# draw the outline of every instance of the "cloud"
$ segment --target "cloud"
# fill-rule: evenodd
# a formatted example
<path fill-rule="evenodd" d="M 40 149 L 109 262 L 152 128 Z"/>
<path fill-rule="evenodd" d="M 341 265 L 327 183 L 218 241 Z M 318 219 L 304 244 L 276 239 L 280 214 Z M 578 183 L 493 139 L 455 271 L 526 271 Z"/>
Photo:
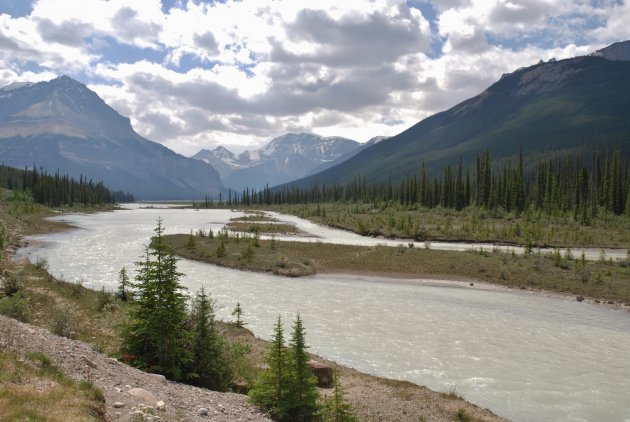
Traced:
<path fill-rule="evenodd" d="M 22 9 L 0 7 L 0 84 L 21 80 L 36 81 L 67 73 L 86 83 L 122 114 L 130 116 L 134 127 L 143 135 L 186 154 L 221 144 L 252 147 L 290 130 L 312 131 L 324 135 L 338 135 L 364 141 L 376 135 L 394 135 L 427 116 L 450 107 L 484 90 L 504 73 L 539 61 L 588 53 L 604 44 L 629 38 L 630 5 L 614 0 L 581 0 L 575 3 L 562 0 L 344 0 L 321 0 L 307 4 L 293 0 L 203 1 L 169 1 L 83 0 L 68 7 L 64 0 L 39 0 Z M 429 4 L 422 13 L 414 4 Z"/>

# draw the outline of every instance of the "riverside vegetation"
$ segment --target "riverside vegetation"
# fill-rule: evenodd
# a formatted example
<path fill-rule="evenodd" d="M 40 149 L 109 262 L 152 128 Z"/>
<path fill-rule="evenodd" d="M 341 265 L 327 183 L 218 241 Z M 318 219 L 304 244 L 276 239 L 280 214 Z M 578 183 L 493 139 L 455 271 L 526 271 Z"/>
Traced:
<path fill-rule="evenodd" d="M 567 293 L 600 301 L 630 305 L 630 250 L 624 259 L 612 260 L 603 251 L 598 261 L 588 261 L 582 256 L 576 256 L 570 248 L 558 249 L 551 253 L 542 253 L 533 248 L 522 255 L 491 249 L 475 248 L 465 252 L 432 250 L 430 241 L 425 242 L 424 247 L 416 247 L 412 244 L 397 247 L 383 246 L 370 247 L 362 246 L 280 241 L 273 239 L 261 239 L 258 234 L 230 234 L 226 229 L 215 233 L 199 230 L 195 233 L 167 235 L 164 240 L 182 257 L 242 270 L 266 272 L 287 276 L 306 276 L 318 273 L 339 273 L 388 274 L 393 276 L 436 277 L 493 283 L 512 288 L 539 290 Z"/>
<path fill-rule="evenodd" d="M 96 291 L 85 288 L 81 283 L 73 283 L 55 278 L 48 273 L 46 261 L 41 259 L 34 263 L 10 261 L 5 254 L 0 264 L 3 279 L 0 312 L 23 321 L 44 327 L 57 334 L 91 343 L 94 349 L 122 360 L 128 359 L 135 360 L 147 369 L 148 360 L 125 356 L 121 352 L 125 347 L 124 327 L 132 324 L 133 309 L 138 306 L 135 300 L 123 300 L 125 290 L 130 297 L 132 291 L 122 287 L 118 292 Z M 348 411 L 349 402 L 360 420 L 420 420 L 424 419 L 451 420 L 464 417 L 468 420 L 502 420 L 492 414 L 466 402 L 455 395 L 436 393 L 413 384 L 382 379 L 364 374 L 327 362 L 336 369 L 337 385 L 330 393 L 325 390 L 318 390 L 319 396 L 331 398 L 320 401 L 322 418 L 334 420 Z M 56 383 L 51 387 L 55 400 L 49 400 L 34 391 L 36 385 L 46 382 L 46 373 L 36 370 L 27 374 L 26 368 L 19 366 L 20 380 L 9 377 L 0 389 L 0 413 L 3 419 L 12 420 L 10 414 L 23 416 L 22 410 L 28 407 L 33 413 L 51 420 L 65 420 L 54 415 L 76 414 L 76 420 L 101 420 L 103 405 L 97 379 L 93 385 L 79 382 L 59 382 L 67 392 L 64 397 Z M 60 230 L 65 228 L 63 224 L 46 220 L 52 211 L 26 198 L 4 190 L 0 206 L 0 224 L 4 229 L 2 238 L 6 252 L 18 246 L 23 235 Z M 269 353 L 269 343 L 256 338 L 247 330 L 230 323 L 215 320 L 217 333 L 223 337 L 224 345 L 240 343 L 240 358 L 232 362 L 233 378 L 252 384 L 258 379 L 265 364 L 265 355 Z M 2 353 L 0 360 L 10 374 L 17 358 L 18 364 L 38 368 L 42 365 L 39 360 L 14 353 Z M 196 296 L 195 312 L 198 329 L 206 325 L 198 321 L 211 316 L 207 311 L 211 299 L 206 295 L 206 303 L 202 304 L 205 291 Z M 121 272 L 119 281 L 132 284 L 125 270 Z M 242 326 L 246 310 L 240 309 L 237 318 Z M 188 380 L 201 385 L 201 377 L 191 376 Z M 13 388 L 18 380 L 22 388 Z M 186 368 L 193 368 L 189 360 Z M 186 317 L 187 324 L 194 322 Z"/>

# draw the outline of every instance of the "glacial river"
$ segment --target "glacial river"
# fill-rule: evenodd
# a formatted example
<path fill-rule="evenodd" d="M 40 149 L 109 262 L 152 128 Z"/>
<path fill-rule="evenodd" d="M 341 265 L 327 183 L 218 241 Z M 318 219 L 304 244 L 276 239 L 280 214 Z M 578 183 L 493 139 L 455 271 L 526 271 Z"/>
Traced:
<path fill-rule="evenodd" d="M 557 297 L 500 289 L 451 285 L 434 280 L 392 280 L 366 277 L 321 275 L 309 278 L 293 279 L 226 269 L 182 259 L 178 269 L 187 275 L 181 280 L 192 292 L 203 286 L 224 306 L 217 314 L 227 321 L 236 302 L 241 302 L 248 327 L 258 336 L 269 339 L 278 314 L 289 328 L 297 310 L 303 316 L 311 351 L 340 363 L 375 375 L 411 381 L 439 391 L 455 391 L 467 399 L 515 421 L 630 421 L 630 313 Z M 69 281 L 79 281 L 92 288 L 116 289 L 118 272 L 124 266 L 133 274 L 134 264 L 141 256 L 159 216 L 163 218 L 167 233 L 187 233 L 200 228 L 218 230 L 231 218 L 241 214 L 223 210 L 141 209 L 135 204 L 131 209 L 90 215 L 67 215 L 58 218 L 77 226 L 77 230 L 35 237 L 36 243 L 19 252 L 34 261 L 38 256 L 47 258 L 52 273 Z M 319 237 L 301 239 L 324 242 L 370 244 L 389 243 L 318 226 L 295 217 L 281 216 L 295 223 L 305 232 Z"/>

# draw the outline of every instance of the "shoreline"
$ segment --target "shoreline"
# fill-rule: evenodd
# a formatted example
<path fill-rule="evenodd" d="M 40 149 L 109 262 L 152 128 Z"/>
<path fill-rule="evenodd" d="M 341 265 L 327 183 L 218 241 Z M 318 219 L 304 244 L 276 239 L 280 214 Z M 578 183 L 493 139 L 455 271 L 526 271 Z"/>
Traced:
<path fill-rule="evenodd" d="M 477 420 L 490 421 L 505 421 L 506 419 L 498 415 L 491 410 L 471 402 L 460 396 L 456 392 L 444 393 L 433 390 L 425 386 L 407 381 L 384 377 L 360 371 L 352 367 L 339 364 L 332 360 L 316 355 L 311 355 L 321 361 L 339 370 L 342 384 L 348 399 L 361 416 L 361 420 L 374 421 L 391 420 L 402 421 L 423 420 L 428 413 L 430 420 L 453 421 L 453 415 L 464 414 Z M 45 218 L 51 225 L 37 226 L 27 234 L 21 232 L 12 245 L 8 245 L 6 259 L 12 260 L 16 265 L 24 265 L 23 259 L 29 260 L 26 255 L 17 260 L 18 249 L 32 245 L 28 242 L 37 242 L 41 245 L 45 245 L 44 241 L 28 240 L 28 237 L 72 230 L 79 230 L 83 228 L 66 222 L 51 220 L 47 218 L 58 215 L 52 215 Z M 250 337 L 266 346 L 269 342 L 261 339 L 252 333 Z M 322 392 L 326 396 L 332 394 L 328 388 Z"/>

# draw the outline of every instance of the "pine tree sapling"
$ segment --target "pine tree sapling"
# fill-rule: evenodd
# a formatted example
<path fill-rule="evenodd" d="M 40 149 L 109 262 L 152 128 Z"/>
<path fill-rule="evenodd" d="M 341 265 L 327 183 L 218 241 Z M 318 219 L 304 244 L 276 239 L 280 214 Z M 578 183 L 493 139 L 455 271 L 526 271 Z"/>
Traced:
<path fill-rule="evenodd" d="M 233 324 L 238 328 L 242 328 L 247 324 L 243 322 L 242 318 L 243 312 L 240 303 L 238 303 L 232 312 L 232 316 L 236 316 L 236 320 Z"/>
<path fill-rule="evenodd" d="M 333 373 L 333 393 L 331 397 L 327 399 L 322 412 L 322 420 L 325 422 L 353 422 L 358 421 L 358 418 L 353 414 L 351 405 L 345 401 L 343 389 L 338 378 L 338 373 L 335 369 Z"/>
<path fill-rule="evenodd" d="M 227 343 L 225 339 L 220 333 L 215 321 L 215 302 L 207 295 L 203 287 L 195 297 L 192 303 L 189 321 L 190 331 L 192 335 L 192 358 L 187 373 L 187 378 L 195 385 L 219 391 L 227 391 L 231 385 L 233 376 L 232 366 L 227 358 Z"/>
<path fill-rule="evenodd" d="M 274 328 L 274 335 L 266 359 L 268 369 L 264 370 L 258 379 L 253 385 L 249 392 L 251 401 L 269 413 L 274 419 L 282 421 L 289 418 L 287 402 L 287 391 L 289 387 L 289 379 L 290 375 L 288 355 L 284 342 L 283 324 L 280 315 Z"/>
<path fill-rule="evenodd" d="M 126 301 L 132 299 L 132 295 L 129 289 L 130 282 L 125 266 L 119 271 L 119 286 L 117 291 L 116 296 L 123 301 Z"/>

